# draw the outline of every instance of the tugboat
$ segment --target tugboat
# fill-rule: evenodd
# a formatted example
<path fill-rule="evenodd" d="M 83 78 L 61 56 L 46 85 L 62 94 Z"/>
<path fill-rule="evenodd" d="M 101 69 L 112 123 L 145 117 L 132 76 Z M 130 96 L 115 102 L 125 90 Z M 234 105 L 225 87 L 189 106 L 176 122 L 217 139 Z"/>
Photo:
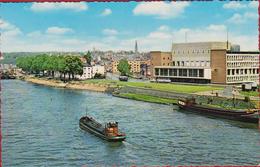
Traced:
<path fill-rule="evenodd" d="M 188 111 L 205 115 L 208 115 L 222 118 L 244 122 L 253 123 L 259 123 L 259 113 L 260 113 L 258 109 L 244 110 L 229 110 L 213 107 L 205 106 L 196 103 L 194 98 L 190 99 L 179 100 L 178 103 L 179 108 Z"/>
<path fill-rule="evenodd" d="M 106 126 L 104 126 L 95 120 L 91 117 L 87 116 L 83 116 L 79 121 L 79 125 L 81 129 L 89 132 L 92 133 L 97 136 L 108 141 L 116 142 L 123 141 L 125 140 L 126 136 L 124 133 L 120 133 L 118 129 L 118 122 L 109 122 L 104 125 Z"/>

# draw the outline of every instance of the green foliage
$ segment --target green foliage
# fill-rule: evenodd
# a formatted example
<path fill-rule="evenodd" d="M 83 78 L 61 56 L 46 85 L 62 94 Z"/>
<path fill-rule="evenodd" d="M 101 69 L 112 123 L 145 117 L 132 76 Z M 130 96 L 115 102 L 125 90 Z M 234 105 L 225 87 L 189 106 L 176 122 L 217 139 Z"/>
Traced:
<path fill-rule="evenodd" d="M 92 56 L 89 50 L 86 55 L 83 56 L 86 60 L 89 65 L 90 65 L 92 60 Z"/>
<path fill-rule="evenodd" d="M 33 61 L 33 57 L 18 57 L 16 61 L 16 62 L 17 67 L 22 68 L 22 70 L 26 71 L 27 72 L 31 72 L 31 69 Z"/>
<path fill-rule="evenodd" d="M 259 92 L 257 91 L 240 91 L 240 95 L 241 94 L 245 96 L 253 96 L 258 97 L 259 96 Z"/>
<path fill-rule="evenodd" d="M 198 85 L 187 85 L 172 83 L 171 84 L 167 83 L 159 83 L 141 82 L 123 82 L 112 80 L 97 80 L 93 79 L 91 80 L 87 80 L 83 82 L 89 83 L 104 84 L 108 84 L 118 86 L 127 86 L 141 88 L 148 88 L 156 90 L 171 92 L 188 93 L 193 93 L 206 91 L 219 90 L 223 90 L 223 87 L 219 86 Z"/>
<path fill-rule="evenodd" d="M 65 56 L 65 65 L 66 63 L 65 68 L 66 72 L 71 73 L 74 75 L 75 74 L 77 74 L 82 75 L 83 73 L 83 64 L 79 57 L 73 56 Z"/>
<path fill-rule="evenodd" d="M 140 94 L 130 93 L 122 93 L 118 95 L 121 97 L 123 97 L 135 100 L 149 102 L 155 103 L 166 104 L 177 104 L 178 99 L 173 99 L 165 98 L 157 97 L 149 95 Z"/>
<path fill-rule="evenodd" d="M 51 73 L 54 77 L 54 71 L 59 72 L 65 75 L 65 74 L 69 74 L 69 79 L 72 74 L 72 78 L 74 78 L 74 75 L 82 75 L 83 73 L 83 64 L 79 57 L 77 56 L 69 56 L 67 55 L 63 56 L 59 56 L 53 55 L 51 56 L 43 54 L 38 56 L 18 57 L 16 61 L 18 67 L 22 68 L 22 70 L 27 72 L 30 73 L 34 73 L 39 74 L 40 71 L 45 72 L 43 71 L 48 71 L 49 76 Z"/>
<path fill-rule="evenodd" d="M 117 68 L 118 70 L 121 74 L 121 75 L 126 76 L 130 75 L 132 73 L 130 72 L 131 66 L 127 63 L 129 62 L 125 59 L 121 59 L 123 60 L 120 60 Z"/>

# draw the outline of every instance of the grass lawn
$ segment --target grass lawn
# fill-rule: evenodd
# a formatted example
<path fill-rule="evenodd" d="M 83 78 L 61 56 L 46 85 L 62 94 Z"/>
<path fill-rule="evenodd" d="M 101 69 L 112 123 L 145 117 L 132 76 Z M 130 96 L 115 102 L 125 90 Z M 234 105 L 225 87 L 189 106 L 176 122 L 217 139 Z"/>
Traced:
<path fill-rule="evenodd" d="M 142 101 L 155 103 L 166 104 L 177 104 L 177 99 L 173 99 L 163 98 L 147 95 L 140 94 L 126 93 L 122 93 L 118 96 L 129 98 L 130 99 Z"/>
<path fill-rule="evenodd" d="M 128 86 L 144 88 L 148 88 L 157 90 L 174 92 L 187 93 L 194 93 L 204 91 L 221 90 L 224 88 L 222 87 L 217 86 L 199 85 L 187 85 L 168 83 L 159 83 L 141 82 L 124 82 L 112 80 L 107 80 L 103 79 L 101 80 L 95 79 L 90 80 L 83 81 L 81 81 L 85 83 L 104 84 L 108 84 L 118 86 Z"/>
<path fill-rule="evenodd" d="M 257 91 L 240 91 L 240 95 L 241 94 L 245 96 L 253 96 L 258 97 L 259 96 L 259 92 Z"/>

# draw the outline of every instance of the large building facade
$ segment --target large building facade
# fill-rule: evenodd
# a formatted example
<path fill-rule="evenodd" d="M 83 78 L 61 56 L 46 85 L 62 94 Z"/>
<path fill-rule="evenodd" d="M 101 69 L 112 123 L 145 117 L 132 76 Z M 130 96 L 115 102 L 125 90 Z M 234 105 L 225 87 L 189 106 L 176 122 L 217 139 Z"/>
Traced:
<path fill-rule="evenodd" d="M 184 82 L 207 83 L 215 83 L 226 84 L 239 83 L 251 81 L 258 82 L 258 70 L 259 52 L 247 52 L 233 51 L 230 43 L 226 42 L 200 42 L 196 43 L 180 43 L 172 45 L 171 61 L 163 64 L 161 62 L 162 54 L 157 54 L 160 52 L 151 52 L 151 65 L 154 64 L 152 67 L 152 76 L 156 79 L 167 79 L 173 82 Z M 237 73 L 234 73 L 234 69 Z"/>
<path fill-rule="evenodd" d="M 217 50 L 212 50 L 212 55 L 211 53 L 212 61 L 212 83 L 221 83 L 230 84 L 237 83 L 250 82 L 254 82 L 259 83 L 259 52 L 246 52 L 238 51 L 240 52 L 235 51 Z"/>

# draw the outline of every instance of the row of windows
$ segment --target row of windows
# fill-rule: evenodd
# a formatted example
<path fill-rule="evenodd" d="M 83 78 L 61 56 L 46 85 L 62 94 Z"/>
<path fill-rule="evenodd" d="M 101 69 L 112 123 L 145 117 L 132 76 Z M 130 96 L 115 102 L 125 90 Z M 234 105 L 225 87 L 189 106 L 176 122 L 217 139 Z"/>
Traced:
<path fill-rule="evenodd" d="M 227 67 L 258 67 L 259 65 L 259 63 L 257 62 L 233 62 L 231 63 L 227 63 Z"/>
<path fill-rule="evenodd" d="M 207 66 L 209 67 L 210 65 L 210 61 L 175 61 L 177 62 L 173 61 L 173 66 L 204 66 L 202 67 Z"/>
<path fill-rule="evenodd" d="M 246 60 L 257 61 L 259 60 L 259 56 L 257 55 L 227 55 L 227 61 L 234 61 L 235 60 L 242 61 Z"/>
<path fill-rule="evenodd" d="M 164 60 L 167 58 L 163 57 L 163 61 Z M 168 60 L 170 60 L 170 57 L 167 57 Z"/>
<path fill-rule="evenodd" d="M 189 54 L 190 53 L 198 53 L 196 54 L 203 53 L 210 53 L 210 50 L 176 50 L 178 51 L 173 51 L 174 55 L 176 53 L 180 54 L 181 53 L 185 54 L 185 53 Z"/>
<path fill-rule="evenodd" d="M 259 69 L 228 69 L 227 71 L 227 75 L 240 75 L 255 74 L 259 74 Z"/>
<path fill-rule="evenodd" d="M 189 77 L 204 77 L 204 70 L 202 69 L 160 69 L 156 68 L 155 71 L 155 75 L 160 76 L 172 76 Z"/>
<path fill-rule="evenodd" d="M 233 77 L 227 77 L 227 82 L 242 81 L 258 81 L 258 78 L 260 77 L 256 76 L 237 76 Z"/>
<path fill-rule="evenodd" d="M 170 66 L 170 63 L 163 63 L 163 66 L 167 65 Z"/>

